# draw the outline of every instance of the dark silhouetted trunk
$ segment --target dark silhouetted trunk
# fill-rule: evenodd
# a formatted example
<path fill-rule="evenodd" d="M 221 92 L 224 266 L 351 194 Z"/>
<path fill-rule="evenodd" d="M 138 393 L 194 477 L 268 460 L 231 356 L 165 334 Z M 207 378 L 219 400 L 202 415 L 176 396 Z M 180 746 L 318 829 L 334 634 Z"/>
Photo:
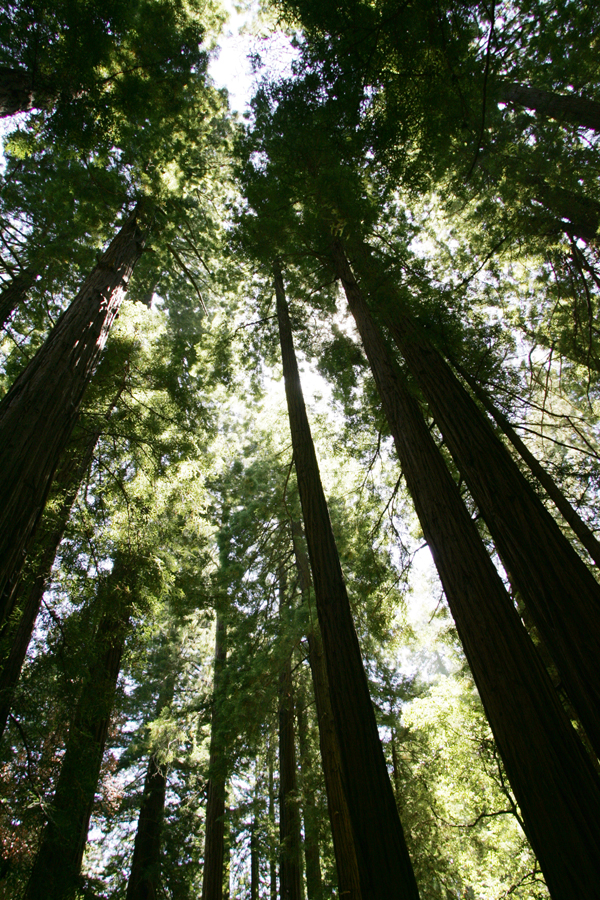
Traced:
<path fill-rule="evenodd" d="M 539 88 L 531 87 L 516 83 L 500 82 L 495 88 L 495 99 L 500 102 L 515 104 L 535 111 L 543 116 L 584 128 L 600 131 L 600 103 L 574 94 L 563 95 Z"/>
<path fill-rule="evenodd" d="M 250 888 L 250 900 L 259 900 L 260 880 L 260 859 L 257 832 L 256 816 L 253 812 L 250 834 L 251 879 Z"/>
<path fill-rule="evenodd" d="M 318 626 L 313 626 L 308 633 L 309 657 L 319 732 L 320 753 L 327 798 L 338 880 L 339 896 L 345 900 L 361 900 L 360 879 L 349 811 L 343 786 L 340 755 L 335 732 L 324 655 Z M 302 544 L 302 531 L 300 523 L 292 522 L 294 550 L 299 574 L 300 588 L 305 602 L 310 604 L 310 571 L 309 562 Z"/>
<path fill-rule="evenodd" d="M 336 273 L 341 279 L 378 389 L 410 493 L 443 584 L 456 626 L 527 829 L 527 835 L 540 863 L 554 900 L 569 900 L 573 895 L 594 898 L 600 878 L 600 825 L 594 811 L 600 802 L 600 780 L 562 707 L 548 675 L 487 552 L 417 404 L 392 361 L 388 347 L 372 317 L 339 243 L 332 249 Z"/>
<path fill-rule="evenodd" d="M 4 327 L 19 304 L 23 302 L 34 281 L 35 276 L 31 273 L 26 271 L 17 275 L 8 281 L 3 283 L 0 292 L 0 328 Z"/>
<path fill-rule="evenodd" d="M 215 646 L 214 677 L 209 772 L 205 833 L 204 867 L 203 871 L 202 900 L 223 900 L 224 870 L 225 774 L 223 737 L 220 719 L 220 696 L 222 688 L 222 674 L 227 652 L 227 636 L 225 620 L 222 611 L 217 611 Z"/>
<path fill-rule="evenodd" d="M 304 830 L 304 849 L 307 900 L 323 900 L 323 887 L 320 860 L 319 835 L 318 828 L 319 815 L 312 786 L 313 761 L 309 742 L 308 725 L 304 708 L 305 698 L 305 691 L 297 704 L 298 737 L 302 780 L 302 799 Z"/>
<path fill-rule="evenodd" d="M 284 377 L 296 471 L 315 591 L 317 610 L 323 641 L 334 721 L 341 758 L 344 789 L 349 809 L 358 860 L 363 900 L 417 900 L 418 891 L 401 826 L 381 744 L 336 545 L 332 530 L 305 408 L 293 343 L 291 327 L 280 269 L 275 265 L 275 285 Z"/>
<path fill-rule="evenodd" d="M 3 65 L 0 69 L 0 117 L 6 117 L 36 109 L 45 109 L 53 105 L 55 99 L 48 90 L 44 90 L 40 85 L 34 85 L 34 78 L 27 70 Z"/>
<path fill-rule="evenodd" d="M 0 597 L 15 571 L 20 570 L 26 544 L 43 510 L 55 470 L 75 424 L 84 392 L 99 359 L 111 325 L 117 314 L 133 269 L 142 251 L 144 238 L 135 212 L 124 224 L 70 306 L 60 318 L 46 341 L 0 403 Z M 4 610 L 0 610 L 0 623 L 4 618 Z"/>
<path fill-rule="evenodd" d="M 25 900 L 65 900 L 74 897 L 79 883 L 81 866 L 109 725 L 125 640 L 128 632 L 131 607 L 131 597 L 123 566 L 116 560 L 112 573 L 107 576 L 102 598 L 103 613 L 94 641 L 95 658 L 86 677 L 69 734 L 54 798 L 25 894 Z"/>
<path fill-rule="evenodd" d="M 39 612 L 46 584 L 74 502 L 82 480 L 89 467 L 98 438 L 99 433 L 94 433 L 83 442 L 81 435 L 76 444 L 67 449 L 57 471 L 54 487 L 61 496 L 59 510 L 43 516 L 30 556 L 34 560 L 35 570 L 30 578 L 24 578 L 15 588 L 7 604 L 7 613 L 11 618 L 5 625 L 2 636 L 2 645 L 9 648 L 0 671 L 0 735 L 3 734 L 11 708 L 14 691 L 19 679 L 37 616 Z"/>
<path fill-rule="evenodd" d="M 294 718 L 294 697 L 291 656 L 288 656 L 280 673 L 279 680 L 279 754 L 280 776 L 279 784 L 280 838 L 280 900 L 302 900 L 301 830 L 298 797 Z M 285 572 L 281 569 L 279 577 L 279 589 L 280 617 L 287 604 Z"/>
<path fill-rule="evenodd" d="M 493 403 L 487 393 L 475 378 L 454 362 L 454 366 L 469 385 L 486 410 L 490 413 L 506 437 L 510 441 L 532 473 L 538 481 L 597 566 L 600 566 L 600 544 L 594 534 L 572 506 L 558 486 L 532 453 L 517 433 L 507 418 Z"/>
<path fill-rule="evenodd" d="M 560 529 L 493 430 L 491 425 L 440 354 L 419 335 L 407 316 L 388 316 L 388 325 L 411 373 L 419 385 L 452 455 L 487 525 L 512 582 L 521 595 L 543 640 L 559 671 L 566 691 L 596 752 L 600 757 L 600 586 Z"/>
<path fill-rule="evenodd" d="M 271 833 L 275 833 L 276 814 L 275 811 L 276 802 L 274 780 L 274 740 L 272 732 L 271 734 L 268 751 L 268 775 L 269 807 L 268 811 Z M 277 900 L 277 868 L 275 855 L 271 846 L 269 857 L 269 872 L 270 900 Z"/>
<path fill-rule="evenodd" d="M 160 895 L 161 842 L 167 781 L 167 768 L 165 762 L 161 761 L 157 752 L 152 752 L 149 759 L 139 815 L 130 874 L 127 887 L 126 900 L 156 900 Z M 159 696 L 156 711 L 157 718 L 172 701 L 174 693 L 174 680 L 172 676 L 167 676 Z"/>

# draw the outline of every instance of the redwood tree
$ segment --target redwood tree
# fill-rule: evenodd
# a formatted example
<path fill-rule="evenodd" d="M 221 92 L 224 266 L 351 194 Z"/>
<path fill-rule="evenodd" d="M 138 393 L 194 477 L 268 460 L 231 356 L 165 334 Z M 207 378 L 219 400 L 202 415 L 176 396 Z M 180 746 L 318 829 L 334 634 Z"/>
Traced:
<path fill-rule="evenodd" d="M 85 389 L 95 370 L 112 323 L 117 315 L 134 267 L 141 254 L 144 244 L 143 212 L 139 205 L 128 217 L 69 307 L 58 321 L 47 340 L 24 371 L 17 379 L 0 404 L 0 597 L 21 567 L 26 544 L 42 512 L 58 462 L 75 424 Z M 6 608 L 0 611 L 0 623 L 6 617 Z"/>

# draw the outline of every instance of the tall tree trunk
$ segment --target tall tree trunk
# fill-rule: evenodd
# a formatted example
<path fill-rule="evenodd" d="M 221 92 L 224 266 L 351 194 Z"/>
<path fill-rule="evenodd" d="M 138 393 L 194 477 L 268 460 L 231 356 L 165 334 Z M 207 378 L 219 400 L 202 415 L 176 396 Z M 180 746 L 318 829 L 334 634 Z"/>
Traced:
<path fill-rule="evenodd" d="M 487 420 L 444 359 L 416 329 L 407 315 L 387 314 L 386 323 L 423 395 L 455 461 L 487 525 L 512 582 L 521 595 L 543 640 L 559 671 L 567 693 L 596 752 L 600 757 L 600 586 L 523 475 Z"/>
<path fill-rule="evenodd" d="M 26 544 L 42 512 L 57 464 L 75 424 L 84 392 L 102 352 L 110 327 L 117 314 L 135 264 L 142 251 L 144 240 L 137 209 L 125 222 L 69 307 L 60 318 L 45 343 L 0 403 L 0 597 L 16 569 L 20 569 Z M 5 611 L 0 609 L 0 623 L 5 618 Z"/>
<path fill-rule="evenodd" d="M 301 833 L 298 794 L 294 718 L 294 696 L 292 676 L 292 662 L 290 654 L 285 661 L 279 676 L 279 756 L 280 770 L 279 793 L 280 830 L 280 900 L 303 900 L 301 854 Z M 279 579 L 280 619 L 287 605 L 285 572 L 281 569 Z"/>
<path fill-rule="evenodd" d="M 0 292 L 0 328 L 4 327 L 19 304 L 24 301 L 27 294 L 34 282 L 35 277 L 33 273 L 25 270 L 9 280 L 3 283 Z"/>
<path fill-rule="evenodd" d="M 259 845 L 258 841 L 256 815 L 253 809 L 252 820 L 250 830 L 250 860 L 251 866 L 250 879 L 250 900 L 259 900 L 260 882 L 260 864 Z"/>
<path fill-rule="evenodd" d="M 128 632 L 131 609 L 131 595 L 123 561 L 117 560 L 104 586 L 105 594 L 102 598 L 103 612 L 94 641 L 95 658 L 88 672 L 70 729 L 55 794 L 39 848 L 25 893 L 25 900 L 70 900 L 76 894 L 94 799 L 99 777 L 125 641 Z"/>
<path fill-rule="evenodd" d="M 554 900 L 567 900 L 574 895 L 593 898 L 600 882 L 600 824 L 593 810 L 600 807 L 600 780 L 567 718 L 546 671 L 502 583 L 416 403 L 394 365 L 385 341 L 372 317 L 338 241 L 333 248 L 334 261 L 370 363 L 410 493 L 443 584 L 461 641 L 526 825 L 528 837 L 540 863 Z"/>
<path fill-rule="evenodd" d="M 499 102 L 511 103 L 531 109 L 543 116 L 584 128 L 600 131 L 600 102 L 572 94 L 563 95 L 550 91 L 515 83 L 499 82 L 495 90 L 495 99 Z"/>
<path fill-rule="evenodd" d="M 0 736 L 4 731 L 11 708 L 14 691 L 18 682 L 52 566 L 82 480 L 89 467 L 100 432 L 95 432 L 82 445 L 82 437 L 65 453 L 58 468 L 54 486 L 62 497 L 58 511 L 43 516 L 30 556 L 35 562 L 35 570 L 30 578 L 26 578 L 16 585 L 11 597 L 7 601 L 7 613 L 11 618 L 5 625 L 1 640 L 2 645 L 8 648 L 8 654 L 3 659 L 0 671 Z M 18 621 L 13 625 L 14 617 Z"/>
<path fill-rule="evenodd" d="M 269 802 L 268 814 L 270 825 L 271 836 L 275 836 L 275 828 L 276 816 L 275 811 L 276 801 L 274 781 L 274 739 L 273 732 L 271 732 L 268 750 L 268 780 Z M 271 844 L 269 856 L 269 872 L 270 900 L 277 900 L 277 870 L 276 857 Z"/>
<path fill-rule="evenodd" d="M 149 759 L 137 828 L 130 874 L 127 887 L 126 900 L 156 900 L 159 896 L 162 831 L 167 781 L 167 766 L 160 760 L 158 752 L 153 750 Z M 166 678 L 159 696 L 156 711 L 157 718 L 165 708 L 171 704 L 174 694 L 174 679 L 171 675 Z"/>
<path fill-rule="evenodd" d="M 317 625 L 310 627 L 307 636 L 311 673 L 318 723 L 321 760 L 325 783 L 338 880 L 339 896 L 345 900 L 361 900 L 359 870 L 350 816 L 343 785 L 340 754 L 335 731 L 323 649 Z M 293 544 L 299 575 L 300 588 L 305 602 L 310 603 L 310 566 L 302 542 L 302 531 L 300 523 L 292 522 Z"/>
<path fill-rule="evenodd" d="M 358 860 L 363 900 L 405 900 L 418 898 L 418 891 L 400 822 L 381 744 L 336 545 L 332 530 L 305 408 L 293 344 L 291 327 L 280 268 L 274 266 L 278 319 L 287 401 L 295 464 L 315 590 L 317 610 L 322 633 L 335 727 L 341 756 L 344 788 L 349 808 Z"/>
<path fill-rule="evenodd" d="M 296 711 L 297 720 L 302 781 L 302 798 L 304 829 L 304 848 L 307 900 L 323 900 L 323 887 L 321 870 L 318 825 L 318 812 L 313 793 L 311 782 L 313 763 L 309 742 L 308 725 L 304 708 L 306 694 L 304 691 L 299 698 Z"/>
<path fill-rule="evenodd" d="M 214 677 L 208 789 L 205 834 L 204 865 L 202 891 L 202 900 L 223 900 L 224 868 L 225 779 L 223 752 L 223 737 L 219 713 L 222 688 L 222 679 L 227 650 L 227 635 L 225 618 L 222 610 L 218 609 L 217 614 L 215 644 Z"/>
<path fill-rule="evenodd" d="M 600 543 L 587 525 L 572 506 L 557 484 L 539 462 L 526 445 L 515 430 L 508 419 L 494 404 L 488 394 L 475 378 L 470 375 L 464 368 L 453 362 L 452 364 L 470 386 L 473 392 L 487 411 L 491 414 L 505 436 L 512 444 L 532 473 L 538 481 L 597 566 L 600 566 Z"/>

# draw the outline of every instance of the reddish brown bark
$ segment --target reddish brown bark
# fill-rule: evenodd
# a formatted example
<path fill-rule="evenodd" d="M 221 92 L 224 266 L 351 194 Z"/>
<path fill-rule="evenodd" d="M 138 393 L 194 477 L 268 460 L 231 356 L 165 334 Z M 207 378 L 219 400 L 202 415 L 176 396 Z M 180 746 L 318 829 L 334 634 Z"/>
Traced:
<path fill-rule="evenodd" d="M 130 606 L 130 593 L 122 566 L 116 561 L 115 566 L 106 583 L 106 595 L 103 599 L 104 610 L 94 642 L 95 658 L 88 672 L 70 729 L 56 790 L 41 842 L 25 893 L 25 900 L 64 900 L 75 895 L 79 880 L 82 860 L 110 721 L 125 639 L 129 628 Z"/>
<path fill-rule="evenodd" d="M 543 116 L 584 128 L 600 131 L 600 103 L 574 94 L 561 95 L 551 91 L 515 83 L 500 82 L 496 89 L 496 99 L 501 102 L 516 104 L 534 110 Z"/>
<path fill-rule="evenodd" d="M 593 898 L 600 880 L 600 827 L 595 810 L 600 803 L 600 780 L 565 714 L 546 671 L 531 642 L 468 513 L 457 488 L 437 448 L 417 404 L 394 365 L 383 336 L 374 321 L 339 243 L 333 249 L 336 274 L 340 277 L 369 360 L 410 493 L 443 584 L 456 626 L 527 828 L 527 834 L 540 863 L 554 900 L 568 900 L 574 895 Z"/>
<path fill-rule="evenodd" d="M 305 709 L 305 692 L 303 691 L 296 709 L 302 783 L 302 800 L 304 831 L 304 849 L 307 900 L 323 900 L 323 886 L 320 859 L 320 853 L 318 827 L 318 811 L 314 794 L 310 785 L 313 768 L 313 759 L 309 742 L 309 732 Z"/>
<path fill-rule="evenodd" d="M 572 506 L 564 494 L 550 475 L 542 466 L 517 433 L 507 418 L 492 402 L 488 394 L 475 378 L 454 362 L 454 366 L 469 385 L 483 406 L 492 416 L 504 434 L 512 444 L 538 481 L 597 566 L 600 566 L 600 544 L 594 534 Z"/>
<path fill-rule="evenodd" d="M 334 725 L 324 655 L 318 627 L 312 627 L 307 634 L 311 672 L 318 724 L 321 761 L 326 790 L 330 823 L 335 854 L 339 893 L 344 900 L 360 900 L 360 878 L 350 816 L 343 786 L 340 755 Z M 300 588 L 306 603 L 310 603 L 310 569 L 309 562 L 302 544 L 302 531 L 300 523 L 292 522 L 294 550 L 299 574 Z"/>
<path fill-rule="evenodd" d="M 285 386 L 297 477 L 315 591 L 317 609 L 324 647 L 334 721 L 342 763 L 343 783 L 349 809 L 358 860 L 363 900 L 395 900 L 417 900 L 418 891 L 405 842 L 378 732 L 338 554 L 332 530 L 305 408 L 293 344 L 291 328 L 280 269 L 275 265 L 275 286 Z"/>
<path fill-rule="evenodd" d="M 142 251 L 144 241 L 137 210 L 124 224 L 69 307 L 57 322 L 46 342 L 14 384 L 0 405 L 0 597 L 15 570 L 20 569 L 26 544 L 42 512 L 57 464 L 75 424 L 84 392 L 94 372 L 112 323 L 117 314 L 133 269 Z M 5 610 L 0 610 L 0 623 L 5 619 Z"/>

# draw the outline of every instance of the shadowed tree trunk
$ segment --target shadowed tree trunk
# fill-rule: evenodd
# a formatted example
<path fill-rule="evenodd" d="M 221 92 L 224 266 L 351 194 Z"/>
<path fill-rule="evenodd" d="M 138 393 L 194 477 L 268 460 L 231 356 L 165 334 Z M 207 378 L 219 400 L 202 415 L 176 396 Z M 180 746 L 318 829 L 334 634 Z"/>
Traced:
<path fill-rule="evenodd" d="M 208 789 L 205 834 L 204 867 L 202 889 L 202 900 L 223 900 L 224 868 L 225 772 L 223 738 L 219 717 L 223 667 L 226 659 L 227 647 L 227 636 L 225 619 L 222 610 L 218 609 L 217 614 L 215 645 L 214 676 Z"/>
<path fill-rule="evenodd" d="M 567 718 L 546 671 L 504 587 L 418 407 L 391 359 L 388 347 L 369 310 L 338 241 L 332 250 L 337 275 L 341 278 L 378 389 L 410 493 L 443 584 L 461 641 L 525 822 L 528 837 L 539 861 L 554 900 L 568 900 L 574 895 L 593 898 L 600 880 L 600 825 L 593 811 L 600 802 L 600 780 Z"/>
<path fill-rule="evenodd" d="M 73 438 L 62 457 L 54 481 L 52 490 L 59 505 L 58 510 L 46 509 L 29 555 L 34 569 L 30 576 L 17 583 L 6 599 L 7 619 L 0 641 L 0 645 L 7 649 L 0 671 L 0 736 L 3 734 L 10 711 L 15 688 L 18 682 L 51 569 L 81 483 L 91 463 L 101 430 L 97 429 L 90 434 L 80 434 Z M 104 416 L 108 421 L 125 388 L 129 369 L 128 365 L 116 394 Z"/>
<path fill-rule="evenodd" d="M 301 832 L 298 793 L 294 719 L 294 691 L 292 677 L 292 660 L 290 654 L 285 661 L 279 676 L 279 753 L 280 775 L 279 785 L 280 835 L 280 900 L 302 900 Z M 282 566 L 279 576 L 279 602 L 281 619 L 287 606 L 285 573 Z"/>
<path fill-rule="evenodd" d="M 516 83 L 500 82 L 495 89 L 495 99 L 499 102 L 511 103 L 533 110 L 543 116 L 584 128 L 600 131 L 600 104 L 596 101 L 572 94 L 562 95 L 546 90 Z"/>
<path fill-rule="evenodd" d="M 338 880 L 339 894 L 345 900 L 360 900 L 360 878 L 350 816 L 343 786 L 340 755 L 335 732 L 323 650 L 318 627 L 315 623 L 308 632 L 307 637 L 311 672 L 318 724 L 321 761 L 325 783 Z M 303 601 L 310 605 L 310 588 L 311 582 L 309 561 L 302 543 L 302 529 L 299 522 L 292 522 L 293 544 Z"/>
<path fill-rule="evenodd" d="M 493 430 L 489 422 L 462 385 L 448 364 L 404 314 L 387 312 L 386 323 L 423 395 L 455 461 L 486 523 L 512 582 L 521 595 L 543 640 L 559 671 L 567 693 L 596 752 L 600 757 L 600 586 L 560 529 Z"/>
<path fill-rule="evenodd" d="M 0 403 L 0 598 L 7 584 L 21 568 L 26 544 L 42 512 L 57 464 L 76 422 L 82 398 L 100 357 L 111 325 L 117 314 L 135 264 L 142 251 L 144 239 L 136 211 L 126 221 L 67 310 L 61 316 L 46 341 Z M 5 610 L 0 610 L 0 623 L 5 619 Z"/>
<path fill-rule="evenodd" d="M 475 378 L 454 362 L 452 364 L 468 384 L 485 409 L 491 414 L 505 436 L 512 444 L 538 481 L 597 566 L 600 566 L 600 544 L 594 534 L 572 506 L 556 483 L 539 462 L 520 437 L 504 414 L 493 403 L 488 394 Z"/>
<path fill-rule="evenodd" d="M 131 869 L 127 887 L 126 900 L 156 900 L 159 896 L 161 852 L 161 841 L 167 781 L 167 766 L 160 760 L 158 752 L 153 751 L 149 759 L 137 828 Z M 156 711 L 157 719 L 163 710 L 172 703 L 174 692 L 174 678 L 170 674 L 166 679 L 159 696 Z"/>
<path fill-rule="evenodd" d="M 30 72 L 24 69 L 1 65 L 0 70 L 0 117 L 6 117 L 36 109 L 49 108 L 55 100 L 48 91 L 41 89 L 40 85 L 34 86 L 34 79 Z"/>
<path fill-rule="evenodd" d="M 66 452 L 57 471 L 54 486 L 62 495 L 59 509 L 42 519 L 31 554 L 35 564 L 35 570 L 31 578 L 25 578 L 17 584 L 7 604 L 7 613 L 12 619 L 6 622 L 1 644 L 9 648 L 7 656 L 3 660 L 0 672 L 0 736 L 4 731 L 11 708 L 14 691 L 19 679 L 52 566 L 82 480 L 89 467 L 99 434 L 94 432 L 82 445 L 81 435 L 77 446 L 70 448 L 71 452 Z M 14 617 L 18 621 L 13 625 Z"/>
<path fill-rule="evenodd" d="M 99 777 L 125 641 L 129 627 L 132 597 L 123 561 L 118 559 L 101 590 L 103 613 L 94 641 L 94 660 L 88 672 L 69 732 L 55 794 L 36 858 L 24 896 L 26 900 L 68 900 L 76 894 L 94 799 Z"/>
<path fill-rule="evenodd" d="M 298 484 L 303 514 L 319 619 L 323 640 L 334 721 L 342 763 L 343 782 L 351 819 L 359 867 L 362 900 L 406 900 L 418 898 L 418 891 L 404 838 L 379 736 L 343 576 L 330 521 L 303 399 L 281 271 L 276 264 L 274 268 L 278 319 L 286 394 Z"/>
<path fill-rule="evenodd" d="M 318 825 L 319 815 L 311 783 L 311 777 L 313 769 L 313 761 L 309 742 L 308 725 L 304 708 L 306 700 L 306 693 L 304 690 L 298 701 L 296 713 L 298 726 L 298 733 L 302 782 L 302 798 L 304 829 L 304 848 L 307 900 L 323 900 L 323 887 L 320 860 Z"/>
<path fill-rule="evenodd" d="M 259 900 L 260 880 L 260 865 L 259 846 L 257 834 L 257 828 L 255 811 L 253 809 L 252 820 L 250 830 L 251 883 L 250 884 L 250 900 Z"/>
<path fill-rule="evenodd" d="M 271 732 L 268 750 L 268 775 L 269 807 L 268 812 L 271 831 L 272 836 L 275 834 L 275 827 L 276 819 L 275 808 L 276 802 L 274 780 L 274 739 L 273 732 Z M 277 868 L 275 854 L 271 846 L 269 857 L 269 876 L 270 900 L 277 900 Z"/>
<path fill-rule="evenodd" d="M 34 282 L 35 277 L 32 272 L 25 271 L 18 274 L 13 278 L 6 282 L 4 282 L 0 291 L 0 328 L 4 327 L 12 314 L 20 303 L 24 301 L 27 294 Z"/>

